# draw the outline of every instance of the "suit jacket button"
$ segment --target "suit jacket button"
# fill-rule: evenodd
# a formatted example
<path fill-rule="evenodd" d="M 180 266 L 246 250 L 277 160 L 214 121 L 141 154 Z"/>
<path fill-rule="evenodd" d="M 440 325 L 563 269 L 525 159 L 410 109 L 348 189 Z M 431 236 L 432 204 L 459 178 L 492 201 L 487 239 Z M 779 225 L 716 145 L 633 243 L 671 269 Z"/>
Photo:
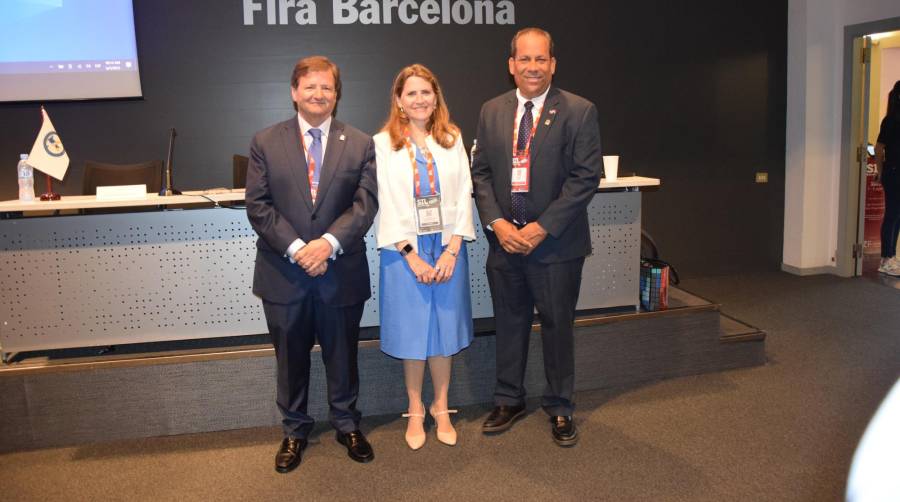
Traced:
<path fill-rule="evenodd" d="M 317 218 L 316 214 L 313 214 L 311 217 L 311 218 L 314 222 Z"/>

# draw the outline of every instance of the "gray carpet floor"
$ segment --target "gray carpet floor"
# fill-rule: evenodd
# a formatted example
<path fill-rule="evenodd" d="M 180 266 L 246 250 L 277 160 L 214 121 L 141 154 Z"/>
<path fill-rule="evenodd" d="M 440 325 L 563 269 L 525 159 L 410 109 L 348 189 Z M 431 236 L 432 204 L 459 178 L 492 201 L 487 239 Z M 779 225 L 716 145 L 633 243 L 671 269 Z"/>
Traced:
<path fill-rule="evenodd" d="M 546 416 L 531 402 L 531 413 L 510 431 L 491 438 L 478 432 L 488 405 L 464 408 L 456 419 L 461 442 L 454 448 L 443 446 L 431 435 L 423 450 L 410 452 L 403 441 L 404 421 L 398 417 L 368 417 L 363 425 L 376 451 L 376 461 L 363 465 L 350 461 L 328 427 L 320 425 L 299 469 L 285 476 L 273 472 L 273 456 L 281 436 L 277 428 L 252 429 L 0 454 L 1 500 L 470 500 L 841 501 L 852 453 L 870 417 L 900 373 L 900 292 L 871 280 L 822 276 L 802 278 L 779 273 L 758 275 L 703 278 L 683 281 L 683 288 L 723 304 L 723 311 L 767 331 L 767 366 L 663 381 L 632 388 L 579 393 L 577 419 L 583 439 L 575 448 L 561 449 L 552 442 Z"/>

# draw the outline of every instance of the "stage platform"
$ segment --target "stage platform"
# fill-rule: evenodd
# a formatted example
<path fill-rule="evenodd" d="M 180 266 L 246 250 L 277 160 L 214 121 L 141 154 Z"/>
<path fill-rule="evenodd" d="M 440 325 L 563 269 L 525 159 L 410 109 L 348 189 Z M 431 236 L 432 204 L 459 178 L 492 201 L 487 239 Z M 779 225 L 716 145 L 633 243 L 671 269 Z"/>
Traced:
<path fill-rule="evenodd" d="M 278 425 L 280 421 L 274 402 L 274 352 L 265 335 L 114 347 L 114 351 L 98 356 L 96 347 L 19 354 L 0 366 L 0 452 L 114 440 Z M 576 390 L 625 387 L 670 378 L 765 364 L 765 332 L 725 315 L 719 305 L 676 288 L 670 288 L 670 310 L 657 312 L 581 311 L 576 323 Z M 380 353 L 377 339 L 360 341 L 359 358 L 361 385 L 358 406 L 365 416 L 403 413 L 406 406 L 401 362 Z M 494 338 L 490 319 L 476 321 L 477 336 L 471 347 L 455 358 L 450 394 L 452 407 L 491 402 L 494 381 Z M 324 368 L 314 351 L 311 379 L 310 413 L 318 420 L 327 420 Z M 538 323 L 531 344 L 526 380 L 529 396 L 540 396 L 544 383 Z M 377 328 L 366 328 L 363 337 L 377 337 Z"/>

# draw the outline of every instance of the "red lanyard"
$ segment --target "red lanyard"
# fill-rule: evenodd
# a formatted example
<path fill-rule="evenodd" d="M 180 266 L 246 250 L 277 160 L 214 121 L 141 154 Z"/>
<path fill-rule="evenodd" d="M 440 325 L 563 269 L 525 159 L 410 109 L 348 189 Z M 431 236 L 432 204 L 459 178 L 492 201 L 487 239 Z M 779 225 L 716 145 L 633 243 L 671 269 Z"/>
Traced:
<path fill-rule="evenodd" d="M 529 139 L 525 149 L 520 152 L 527 156 L 530 152 L 531 145 L 536 132 L 537 125 L 539 120 L 534 120 L 540 118 L 543 108 L 543 104 L 538 111 L 537 117 L 532 116 L 533 123 Z M 520 126 L 516 121 L 514 115 L 513 134 L 513 155 L 516 155 L 520 153 L 518 149 L 518 130 Z M 520 117 L 519 122 L 522 121 Z M 524 116 L 524 111 L 522 115 Z"/>
<path fill-rule="evenodd" d="M 414 176 L 414 185 L 416 198 L 420 196 L 420 174 L 415 157 L 415 155 L 407 130 L 407 134 L 405 140 L 405 146 L 409 156 Z M 426 148 L 423 153 L 425 154 L 427 160 L 426 169 L 429 179 L 429 185 L 432 195 L 437 194 L 435 177 L 433 156 L 430 151 Z"/>
<path fill-rule="evenodd" d="M 315 160 L 309 153 L 305 145 L 304 136 L 302 130 L 299 135 L 300 139 L 301 147 L 305 154 L 308 167 L 308 180 L 311 192 L 312 201 L 315 202 L 318 188 L 318 182 L 315 181 L 315 169 L 316 167 Z"/>

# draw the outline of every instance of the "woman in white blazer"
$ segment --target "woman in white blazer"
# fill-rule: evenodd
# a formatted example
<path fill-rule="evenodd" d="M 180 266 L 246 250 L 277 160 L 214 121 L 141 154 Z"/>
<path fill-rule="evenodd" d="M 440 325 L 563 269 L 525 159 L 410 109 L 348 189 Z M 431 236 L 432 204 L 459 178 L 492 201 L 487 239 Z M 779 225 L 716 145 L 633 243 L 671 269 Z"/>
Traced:
<path fill-rule="evenodd" d="M 436 434 L 439 442 L 456 445 L 457 435 L 449 416 L 457 410 L 448 409 L 448 393 L 453 355 L 470 345 L 473 335 L 466 242 L 474 240 L 470 169 L 459 128 L 452 123 L 436 77 L 422 65 L 414 64 L 400 71 L 393 84 L 390 115 L 382 131 L 375 136 L 379 209 L 376 219 L 377 246 L 380 250 L 380 283 L 379 300 L 381 348 L 386 354 L 403 360 L 405 382 L 409 400 L 406 440 L 410 448 L 419 450 L 425 443 L 425 407 L 422 401 L 422 384 L 427 360 L 434 387 L 434 399 L 429 410 L 436 423 Z"/>

